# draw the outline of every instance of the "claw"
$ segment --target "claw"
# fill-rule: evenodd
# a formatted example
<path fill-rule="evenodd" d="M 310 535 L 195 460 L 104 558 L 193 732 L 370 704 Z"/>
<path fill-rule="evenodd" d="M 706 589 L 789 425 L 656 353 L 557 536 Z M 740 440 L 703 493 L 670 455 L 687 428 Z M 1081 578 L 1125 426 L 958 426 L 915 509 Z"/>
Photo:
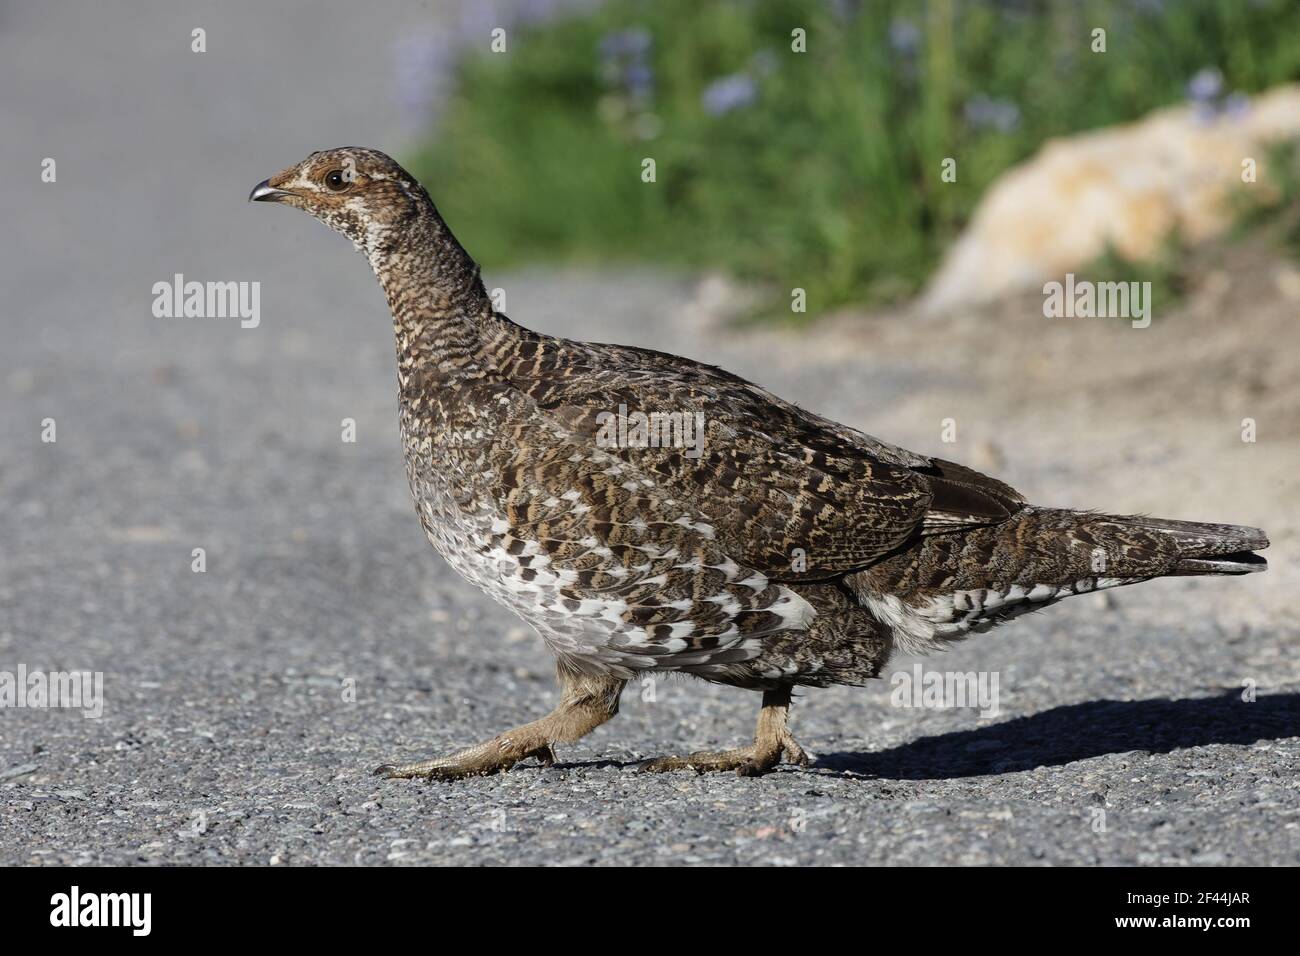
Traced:
<path fill-rule="evenodd" d="M 789 762 L 802 768 L 808 768 L 812 762 L 806 751 L 794 740 L 793 736 L 788 733 L 783 735 L 782 748 L 785 759 Z"/>

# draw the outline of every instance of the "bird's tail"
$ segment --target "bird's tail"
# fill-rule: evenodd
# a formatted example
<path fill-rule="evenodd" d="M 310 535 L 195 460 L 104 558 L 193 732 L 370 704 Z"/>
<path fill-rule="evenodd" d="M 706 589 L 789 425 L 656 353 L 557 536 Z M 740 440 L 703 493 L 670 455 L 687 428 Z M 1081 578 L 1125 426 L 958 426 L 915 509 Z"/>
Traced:
<path fill-rule="evenodd" d="M 893 629 L 906 650 L 929 650 L 1072 595 L 1168 576 L 1241 574 L 1264 570 L 1268 564 L 1257 552 L 1270 544 L 1264 532 L 1252 527 L 1027 507 L 998 524 L 921 537 L 873 567 L 846 580 L 862 604 Z"/>
<path fill-rule="evenodd" d="M 1065 586 L 1087 578 L 1147 579 L 1164 576 L 1202 574 L 1242 574 L 1266 569 L 1267 561 L 1255 552 L 1269 546 L 1264 531 L 1252 527 L 1161 519 L 1141 515 L 1121 516 L 1066 510 L 1029 507 L 992 527 L 970 530 L 953 535 L 946 550 L 941 544 L 929 559 L 937 567 L 944 565 L 960 580 Z"/>
<path fill-rule="evenodd" d="M 1122 520 L 1143 531 L 1160 536 L 1175 552 L 1173 562 L 1159 572 L 1163 575 L 1244 574 L 1266 570 L 1267 560 L 1254 552 L 1269 547 L 1269 540 L 1261 529 L 1245 526 L 1203 523 L 1141 517 L 1129 517 Z"/>

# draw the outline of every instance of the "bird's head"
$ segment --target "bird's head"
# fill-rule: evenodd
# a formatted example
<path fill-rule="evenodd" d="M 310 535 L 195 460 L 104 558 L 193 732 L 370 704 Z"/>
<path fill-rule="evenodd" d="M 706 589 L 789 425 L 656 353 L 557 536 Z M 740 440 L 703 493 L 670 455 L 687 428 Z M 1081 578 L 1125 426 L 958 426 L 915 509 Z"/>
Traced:
<path fill-rule="evenodd" d="M 432 205 L 424 188 L 395 161 L 380 151 L 365 148 L 343 147 L 313 153 L 301 162 L 258 184 L 250 194 L 249 201 L 275 202 L 300 208 L 353 241 L 359 250 L 371 257 L 386 245 L 386 240 L 418 217 L 423 207 Z"/>

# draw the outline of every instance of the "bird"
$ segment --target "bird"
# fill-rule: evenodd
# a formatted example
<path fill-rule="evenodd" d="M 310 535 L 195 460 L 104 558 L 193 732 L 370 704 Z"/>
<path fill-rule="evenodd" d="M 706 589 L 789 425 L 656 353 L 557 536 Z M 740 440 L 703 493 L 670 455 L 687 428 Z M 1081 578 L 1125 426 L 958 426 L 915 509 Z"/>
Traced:
<path fill-rule="evenodd" d="M 343 147 L 319 151 L 254 187 L 248 199 L 297 207 L 350 240 L 367 259 L 386 297 L 395 333 L 401 442 L 417 516 L 430 543 L 453 569 L 531 625 L 554 656 L 560 701 L 547 715 L 445 756 L 377 767 L 382 777 L 450 780 L 503 772 L 527 759 L 553 766 L 556 745 L 573 743 L 615 716 L 626 683 L 650 674 L 676 673 L 762 694 L 754 740 L 740 747 L 648 759 L 638 766 L 646 772 L 731 771 L 747 777 L 811 762 L 789 729 L 790 702 L 795 689 L 864 684 L 880 675 L 894 652 L 929 653 L 1072 596 L 1171 575 L 1241 575 L 1264 570 L 1268 537 L 1257 528 L 1032 505 L 1010 485 L 957 463 L 904 449 L 795 405 L 726 370 L 666 352 L 564 339 L 526 329 L 495 308 L 476 263 L 452 233 L 424 187 L 392 158 L 373 148 Z"/>

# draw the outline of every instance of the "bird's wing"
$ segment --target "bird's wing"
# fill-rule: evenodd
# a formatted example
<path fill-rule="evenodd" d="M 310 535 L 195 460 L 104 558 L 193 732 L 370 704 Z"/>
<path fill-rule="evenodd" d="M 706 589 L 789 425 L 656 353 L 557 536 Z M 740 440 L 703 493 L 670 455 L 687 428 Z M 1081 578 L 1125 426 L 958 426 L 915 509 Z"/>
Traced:
<path fill-rule="evenodd" d="M 710 668 L 727 668 L 759 655 L 761 639 L 777 632 L 805 629 L 816 611 L 794 591 L 731 556 L 704 514 L 631 464 L 570 433 L 553 417 L 540 413 L 525 395 L 501 400 L 515 405 L 493 444 L 491 477 L 495 522 L 481 549 L 485 559 L 495 562 L 508 590 L 531 593 L 527 605 L 546 608 L 545 629 L 554 648 L 579 662 L 592 663 L 628 677 L 638 670 L 669 667 L 707 674 Z"/>
<path fill-rule="evenodd" d="M 804 410 L 725 370 L 650 350 L 545 340 L 507 371 L 511 381 L 570 431 L 638 468 L 711 519 L 718 539 L 732 557 L 781 580 L 814 579 L 865 567 L 913 536 L 1001 521 L 1019 508 L 1024 499 L 1009 487 L 963 467 L 910 452 Z M 658 438 L 691 438 L 694 442 L 644 447 L 617 429 L 635 413 L 661 417 L 647 431 Z M 548 346 L 563 356 L 563 362 L 547 362 Z"/>

